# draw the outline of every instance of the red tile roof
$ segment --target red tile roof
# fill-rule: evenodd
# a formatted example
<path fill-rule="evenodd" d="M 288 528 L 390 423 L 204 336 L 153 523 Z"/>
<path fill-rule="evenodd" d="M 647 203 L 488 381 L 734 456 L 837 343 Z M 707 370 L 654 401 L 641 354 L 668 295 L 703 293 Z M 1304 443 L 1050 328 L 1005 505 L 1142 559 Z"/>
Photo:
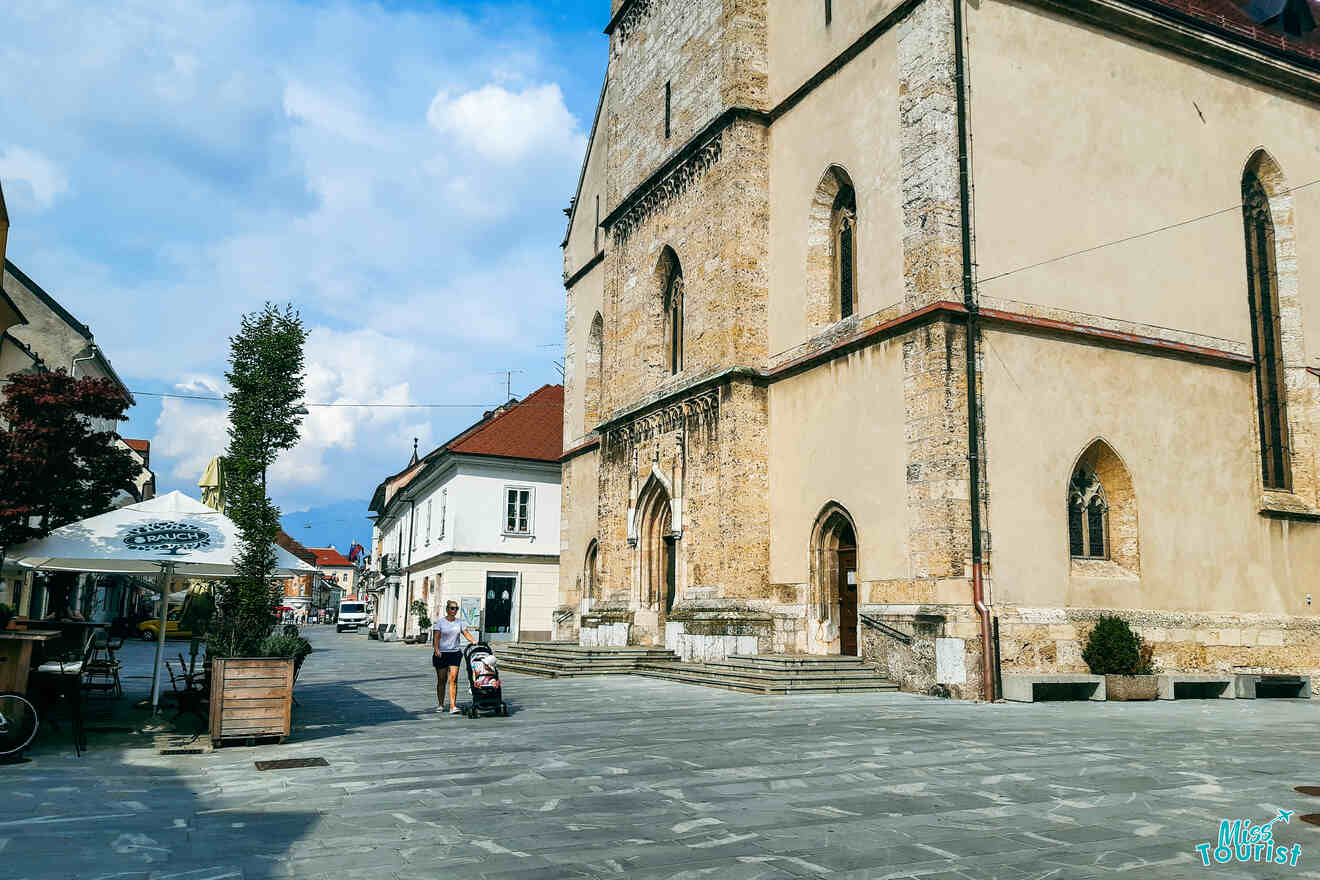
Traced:
<path fill-rule="evenodd" d="M 307 548 L 315 557 L 317 566 L 332 566 L 351 567 L 352 563 L 335 548 L 320 548 L 313 547 Z"/>
<path fill-rule="evenodd" d="M 275 543 L 282 547 L 300 560 L 311 565 L 316 565 L 316 556 L 309 550 L 281 529 L 277 532 Z"/>
<path fill-rule="evenodd" d="M 564 389 L 562 385 L 545 385 L 522 400 L 476 424 L 443 447 L 453 453 L 503 457 L 558 462 L 562 451 Z"/>
<path fill-rule="evenodd" d="M 132 439 L 124 438 L 122 441 L 135 451 L 145 453 L 150 452 L 150 441 L 139 439 Z"/>

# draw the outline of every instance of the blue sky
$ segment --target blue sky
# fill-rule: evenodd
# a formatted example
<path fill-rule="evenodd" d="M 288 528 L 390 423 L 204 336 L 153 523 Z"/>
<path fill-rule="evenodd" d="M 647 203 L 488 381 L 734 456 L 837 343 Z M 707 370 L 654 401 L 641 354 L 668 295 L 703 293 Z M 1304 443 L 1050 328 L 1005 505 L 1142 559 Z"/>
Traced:
<path fill-rule="evenodd" d="M 11 217 L 9 257 L 86 323 L 131 389 L 204 395 L 221 392 L 228 339 L 241 313 L 269 300 L 294 303 L 310 326 L 308 401 L 493 404 L 503 396 L 503 369 L 516 369 L 513 392 L 520 395 L 559 378 L 553 364 L 562 351 L 561 210 L 572 196 L 605 65 L 608 0 L 527 4 L 294 2 L 275 0 L 17 0 L 8 4 L 0 55 L 0 173 Z M 479 417 L 481 409 L 312 409 L 301 445 L 276 466 L 272 495 L 286 512 L 328 506 L 342 519 L 343 501 L 365 499 L 379 478 L 405 463 L 415 435 L 427 449 Z M 201 466 L 225 444 L 225 410 L 213 403 L 141 397 L 123 434 L 151 439 L 159 486 L 194 492 Z"/>

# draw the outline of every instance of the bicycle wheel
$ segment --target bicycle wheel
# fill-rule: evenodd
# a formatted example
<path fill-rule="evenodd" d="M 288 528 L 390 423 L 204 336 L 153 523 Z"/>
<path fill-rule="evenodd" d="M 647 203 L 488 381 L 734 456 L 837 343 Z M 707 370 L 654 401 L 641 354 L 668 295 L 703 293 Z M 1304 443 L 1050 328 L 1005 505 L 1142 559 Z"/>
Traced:
<path fill-rule="evenodd" d="M 37 711 L 31 702 L 16 693 L 0 694 L 0 757 L 20 752 L 29 745 L 34 738 L 39 724 Z"/>

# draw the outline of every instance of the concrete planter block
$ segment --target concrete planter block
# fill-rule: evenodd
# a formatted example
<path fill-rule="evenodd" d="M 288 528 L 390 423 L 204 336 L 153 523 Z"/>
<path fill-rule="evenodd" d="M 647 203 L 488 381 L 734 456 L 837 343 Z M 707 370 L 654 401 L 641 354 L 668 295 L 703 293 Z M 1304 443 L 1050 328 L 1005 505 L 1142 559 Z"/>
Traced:
<path fill-rule="evenodd" d="M 1024 702 L 1064 699 L 1102 701 L 1106 699 L 1105 676 L 1082 674 L 1003 674 L 1003 698 L 1009 701 Z"/>
<path fill-rule="evenodd" d="M 1106 700 L 1127 701 L 1144 701 L 1157 699 L 1159 692 L 1157 675 L 1104 675 Z"/>
<path fill-rule="evenodd" d="M 1235 676 L 1230 674 L 1168 673 L 1155 676 L 1158 681 L 1159 700 L 1169 700 L 1182 698 L 1221 699 L 1232 699 L 1236 698 L 1235 685 Z"/>

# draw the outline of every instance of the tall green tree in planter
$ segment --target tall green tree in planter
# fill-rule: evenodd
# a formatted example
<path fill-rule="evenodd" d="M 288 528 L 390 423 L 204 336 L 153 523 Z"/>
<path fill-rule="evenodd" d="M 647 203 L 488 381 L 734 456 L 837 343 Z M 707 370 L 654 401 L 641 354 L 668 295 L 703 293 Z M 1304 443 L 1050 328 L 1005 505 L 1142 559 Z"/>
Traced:
<path fill-rule="evenodd" d="M 283 310 L 267 302 L 262 310 L 243 316 L 239 332 L 231 338 L 230 370 L 225 374 L 232 390 L 226 396 L 230 406 L 229 443 L 225 455 L 226 514 L 238 525 L 240 544 L 236 560 L 237 576 L 218 589 L 218 616 L 210 643 L 219 653 L 231 656 L 256 656 L 273 625 L 281 594 L 274 580 L 275 558 L 272 545 L 279 528 L 279 511 L 267 495 L 267 471 L 281 453 L 292 449 L 299 440 L 303 414 L 305 329 L 297 312 L 287 305 Z"/>

